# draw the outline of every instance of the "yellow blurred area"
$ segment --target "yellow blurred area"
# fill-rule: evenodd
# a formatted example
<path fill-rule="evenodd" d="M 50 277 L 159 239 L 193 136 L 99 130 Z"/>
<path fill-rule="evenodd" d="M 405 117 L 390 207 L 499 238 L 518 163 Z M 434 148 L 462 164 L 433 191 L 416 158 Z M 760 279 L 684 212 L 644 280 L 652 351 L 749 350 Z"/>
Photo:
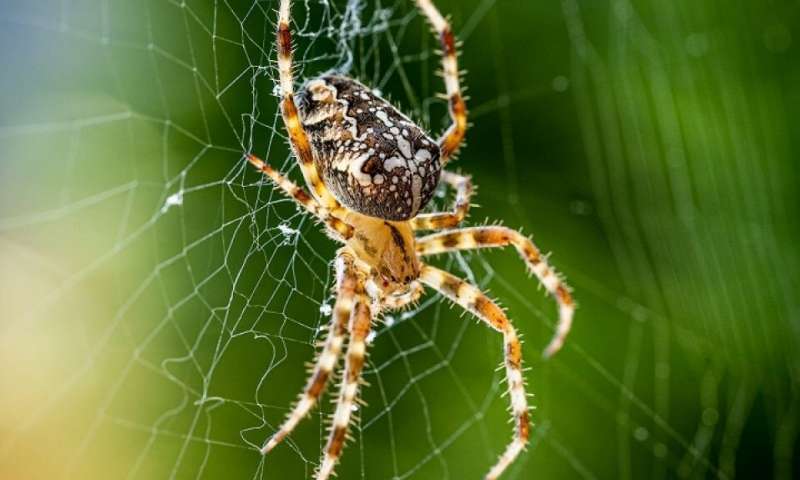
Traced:
<path fill-rule="evenodd" d="M 139 177 L 130 176 L 131 159 L 168 152 L 159 148 L 159 130 L 150 121 L 135 118 L 126 106 L 106 95 L 89 93 L 50 93 L 28 99 L 15 117 L 19 124 L 7 130 L 1 148 L 3 193 L 16 201 L 0 222 L 0 358 L 0 432 L 0 478 L 24 479 L 79 475 L 83 478 L 108 478 L 121 475 L 119 461 L 124 450 L 126 432 L 113 424 L 109 435 L 103 405 L 110 401 L 109 389 L 134 362 L 133 346 L 119 309 L 127 282 L 126 274 L 134 274 L 144 258 L 140 237 L 127 225 L 150 213 L 152 202 L 158 201 L 159 189 L 147 188 L 147 168 L 138 169 Z M 103 441 L 88 440 L 98 435 Z M 140 401 L 133 395 L 128 401 Z"/>

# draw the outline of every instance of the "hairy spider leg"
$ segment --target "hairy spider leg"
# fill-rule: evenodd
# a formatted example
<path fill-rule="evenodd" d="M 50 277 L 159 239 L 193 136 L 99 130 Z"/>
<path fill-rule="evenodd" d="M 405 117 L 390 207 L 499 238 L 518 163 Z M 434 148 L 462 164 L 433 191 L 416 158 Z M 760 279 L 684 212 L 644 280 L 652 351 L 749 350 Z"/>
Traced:
<path fill-rule="evenodd" d="M 392 310 L 398 310 L 413 304 L 417 302 L 424 292 L 424 287 L 419 282 L 413 281 L 409 286 L 409 290 L 403 293 L 394 295 L 388 295 L 383 298 L 381 304 L 385 309 Z"/>
<path fill-rule="evenodd" d="M 366 340 L 370 332 L 373 315 L 370 306 L 370 302 L 362 288 L 358 294 L 354 313 L 351 317 L 348 329 L 350 337 L 346 354 L 344 372 L 328 438 L 319 469 L 316 474 L 316 480 L 325 480 L 331 475 L 343 449 L 357 396 L 366 355 Z"/>
<path fill-rule="evenodd" d="M 314 163 L 311 145 L 300 119 L 294 99 L 293 60 L 292 37 L 290 29 L 290 16 L 291 0 L 281 0 L 280 5 L 276 39 L 278 64 L 281 92 L 281 107 L 282 117 L 287 130 L 292 148 L 300 166 L 306 183 L 321 205 L 335 211 L 342 208 L 324 184 Z"/>
<path fill-rule="evenodd" d="M 520 341 L 513 326 L 501 308 L 473 285 L 449 273 L 431 266 L 422 264 L 420 281 L 437 291 L 477 317 L 489 326 L 503 335 L 505 368 L 512 413 L 516 426 L 513 438 L 504 452 L 485 478 L 491 480 L 498 478 L 520 453 L 530 439 L 530 424 L 529 413 L 522 369 L 522 351 Z"/>
<path fill-rule="evenodd" d="M 559 309 L 559 318 L 554 336 L 544 351 L 544 357 L 550 357 L 560 350 L 571 328 L 574 312 L 576 307 L 568 286 L 548 263 L 531 240 L 513 229 L 497 226 L 488 226 L 484 227 L 474 227 L 436 233 L 417 239 L 417 253 L 422 256 L 452 251 L 513 245 L 541 283 L 557 302 Z"/>
<path fill-rule="evenodd" d="M 453 187 L 456 191 L 455 203 L 451 212 L 437 212 L 424 214 L 420 214 L 411 220 L 411 225 L 414 230 L 436 230 L 455 227 L 465 218 L 469 210 L 471 198 L 474 191 L 470 177 L 460 174 L 447 171 L 442 171 L 441 176 L 441 181 Z"/>
<path fill-rule="evenodd" d="M 460 73 L 458 69 L 456 43 L 455 39 L 448 21 L 442 15 L 430 0 L 416 0 L 417 4 L 439 37 L 442 51 L 442 73 L 444 78 L 451 120 L 451 124 L 439 140 L 439 144 L 441 151 L 441 160 L 443 167 L 460 147 L 464 138 L 467 126 L 467 114 L 466 105 L 460 89 Z"/>
<path fill-rule="evenodd" d="M 349 322 L 352 315 L 356 294 L 360 280 L 354 264 L 356 259 L 341 248 L 335 261 L 337 298 L 329 326 L 328 336 L 318 356 L 306 386 L 300 396 L 298 401 L 279 429 L 268 441 L 261 450 L 262 454 L 266 454 L 276 446 L 293 431 L 298 424 L 318 402 L 325 389 L 338 361 L 345 339 Z"/>
<path fill-rule="evenodd" d="M 303 189 L 287 178 L 282 175 L 255 155 L 249 154 L 247 157 L 249 162 L 273 181 L 273 183 L 277 186 L 293 199 L 301 206 L 311 213 L 328 226 L 330 230 L 338 235 L 340 240 L 344 241 L 352 237 L 354 233 L 354 228 L 329 212 L 326 208 L 322 207 Z"/>

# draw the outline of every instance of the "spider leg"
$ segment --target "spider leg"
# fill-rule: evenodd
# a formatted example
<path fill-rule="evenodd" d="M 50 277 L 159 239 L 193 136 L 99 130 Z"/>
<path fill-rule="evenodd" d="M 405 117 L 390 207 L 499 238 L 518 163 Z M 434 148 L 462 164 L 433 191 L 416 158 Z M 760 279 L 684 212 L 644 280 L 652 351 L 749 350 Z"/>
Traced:
<path fill-rule="evenodd" d="M 292 38 L 290 28 L 290 16 L 291 0 L 281 0 L 280 5 L 276 39 L 278 64 L 281 92 L 281 109 L 282 117 L 288 133 L 290 142 L 303 174 L 306 183 L 321 205 L 331 209 L 341 208 L 338 202 L 323 183 L 315 166 L 310 142 L 301 122 L 293 96 L 294 92 Z"/>
<path fill-rule="evenodd" d="M 469 210 L 473 189 L 471 177 L 447 171 L 442 171 L 441 180 L 456 189 L 456 197 L 454 206 L 452 212 L 438 212 L 418 215 L 410 221 L 413 229 L 418 230 L 435 230 L 454 227 L 460 223 L 466 216 Z"/>
<path fill-rule="evenodd" d="M 287 178 L 283 176 L 262 160 L 251 154 L 247 155 L 248 161 L 260 171 L 269 177 L 273 182 L 277 186 L 308 211 L 317 217 L 329 227 L 332 231 L 337 233 L 344 240 L 349 239 L 353 234 L 353 227 L 343 221 L 334 215 L 327 209 L 323 207 L 303 189 Z"/>
<path fill-rule="evenodd" d="M 514 230 L 505 227 L 495 226 L 466 228 L 432 234 L 418 239 L 417 244 L 417 253 L 422 256 L 452 251 L 513 245 L 517 250 L 530 269 L 537 277 L 539 281 L 555 299 L 559 307 L 559 319 L 554 336 L 544 351 L 544 357 L 550 357 L 560 350 L 571 327 L 575 308 L 575 303 L 572 297 L 568 286 L 548 264 L 545 258 L 531 240 Z"/>
<path fill-rule="evenodd" d="M 414 281 L 410 285 L 409 291 L 396 295 L 388 295 L 383 298 L 381 304 L 385 309 L 392 310 L 398 310 L 403 308 L 418 301 L 421 296 L 424 292 L 424 287 L 418 282 Z"/>
<path fill-rule="evenodd" d="M 521 344 L 514 328 L 502 309 L 473 285 L 449 273 L 431 266 L 423 264 L 421 268 L 420 281 L 437 291 L 473 314 L 489 326 L 503 335 L 507 384 L 510 397 L 512 414 L 516 424 L 514 436 L 497 462 L 486 476 L 487 480 L 497 479 L 522 450 L 529 440 L 530 433 L 529 414 L 522 370 Z"/>
<path fill-rule="evenodd" d="M 467 128 L 467 115 L 466 106 L 461 93 L 457 60 L 456 42 L 449 23 L 433 4 L 431 0 L 416 0 L 417 5 L 426 17 L 431 25 L 439 36 L 442 50 L 442 67 L 449 107 L 450 116 L 452 122 L 450 126 L 439 140 L 442 165 L 446 164 L 461 145 Z"/>
<path fill-rule="evenodd" d="M 325 448 L 320 467 L 316 474 L 316 480 L 326 480 L 333 472 L 334 467 L 340 456 L 344 446 L 350 421 L 357 395 L 366 353 L 366 340 L 371 328 L 372 316 L 369 300 L 361 288 L 348 329 L 350 337 L 345 360 L 344 374 L 341 381 L 339 394 L 328 440 Z"/>
<path fill-rule="evenodd" d="M 337 363 L 345 338 L 347 330 L 347 324 L 351 317 L 359 281 L 354 265 L 354 260 L 351 254 L 340 251 L 335 262 L 337 280 L 336 284 L 337 298 L 329 326 L 329 333 L 306 385 L 298 401 L 279 429 L 269 440 L 261 450 L 261 454 L 266 454 L 276 446 L 293 431 L 296 426 L 318 402 Z"/>

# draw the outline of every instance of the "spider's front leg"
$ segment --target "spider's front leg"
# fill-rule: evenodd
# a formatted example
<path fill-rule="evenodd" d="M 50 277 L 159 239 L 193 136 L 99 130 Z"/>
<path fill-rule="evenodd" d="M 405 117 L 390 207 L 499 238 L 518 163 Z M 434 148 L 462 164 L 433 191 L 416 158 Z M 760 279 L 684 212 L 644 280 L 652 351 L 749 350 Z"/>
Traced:
<path fill-rule="evenodd" d="M 485 226 L 460 229 L 432 234 L 418 239 L 417 244 L 417 253 L 422 256 L 452 251 L 514 245 L 520 255 L 541 283 L 556 301 L 559 307 L 559 319 L 554 336 L 544 351 L 544 356 L 549 357 L 555 354 L 563 345 L 565 339 L 571 328 L 575 305 L 568 286 L 558 275 L 531 240 L 514 230 L 505 227 L 495 226 Z"/>
<path fill-rule="evenodd" d="M 431 287 L 476 316 L 492 328 L 503 335 L 506 374 L 512 412 L 516 425 L 514 437 L 495 465 L 486 476 L 486 480 L 493 480 L 499 477 L 520 453 L 529 440 L 530 432 L 529 414 L 522 370 L 522 353 L 521 344 L 514 328 L 501 308 L 474 286 L 449 273 L 428 265 L 422 265 L 420 277 L 420 281 Z"/>
<path fill-rule="evenodd" d="M 456 191 L 455 203 L 451 212 L 438 212 L 418 215 L 410 221 L 413 229 L 418 230 L 435 230 L 455 227 L 465 218 L 469 210 L 472 195 L 474 192 L 470 176 L 464 175 L 447 171 L 442 171 L 441 176 L 441 181 L 453 187 Z"/>
<path fill-rule="evenodd" d="M 295 406 L 279 429 L 262 448 L 262 454 L 266 454 L 281 442 L 296 426 L 318 402 L 335 367 L 343 345 L 359 287 L 360 280 L 354 265 L 354 258 L 344 251 L 340 251 L 335 263 L 337 280 L 336 284 L 337 298 L 329 326 L 329 333 L 304 390 Z"/>
<path fill-rule="evenodd" d="M 351 418 L 358 391 L 366 355 L 366 340 L 371 329 L 372 313 L 369 300 L 362 289 L 360 289 L 354 311 L 348 328 L 350 336 L 346 355 L 344 372 L 329 435 L 320 466 L 316 475 L 316 480 L 325 480 L 331 475 L 344 447 Z"/>

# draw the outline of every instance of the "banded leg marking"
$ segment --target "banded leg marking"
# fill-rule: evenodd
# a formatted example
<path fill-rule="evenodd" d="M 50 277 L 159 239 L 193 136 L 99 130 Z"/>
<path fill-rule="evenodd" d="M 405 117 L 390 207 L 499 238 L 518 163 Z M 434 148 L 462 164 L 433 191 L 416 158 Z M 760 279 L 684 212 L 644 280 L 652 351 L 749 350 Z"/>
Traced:
<path fill-rule="evenodd" d="M 530 438 L 530 421 L 522 369 L 522 353 L 521 344 L 514 328 L 501 308 L 474 286 L 449 273 L 424 264 L 421 270 L 420 281 L 437 291 L 473 314 L 489 326 L 503 335 L 504 347 L 504 360 L 506 371 L 507 383 L 513 417 L 516 425 L 513 439 L 487 475 L 486 479 L 497 479 L 524 448 Z"/>
<path fill-rule="evenodd" d="M 417 253 L 422 256 L 452 251 L 513 245 L 531 270 L 557 303 L 559 308 L 559 318 L 554 336 L 544 351 L 544 357 L 550 357 L 560 350 L 571 328 L 576 306 L 568 286 L 548 263 L 540 251 L 530 239 L 509 228 L 496 226 L 462 228 L 461 229 L 433 234 L 420 238 L 417 243 Z"/>
<path fill-rule="evenodd" d="M 349 329 L 350 338 L 346 355 L 344 373 L 328 440 L 324 452 L 320 467 L 316 475 L 316 480 L 325 480 L 331 475 L 344 447 L 353 409 L 357 396 L 366 354 L 366 339 L 371 329 L 372 315 L 369 304 L 369 299 L 362 292 L 358 297 L 354 313 L 351 318 Z"/>
<path fill-rule="evenodd" d="M 343 346 L 347 330 L 347 325 L 352 313 L 359 280 L 355 270 L 353 257 L 349 254 L 340 251 L 336 261 L 336 278 L 337 298 L 329 326 L 329 333 L 306 385 L 298 401 L 279 429 L 269 440 L 261 450 L 261 454 L 266 454 L 276 446 L 291 433 L 298 424 L 318 402 L 336 365 Z"/>
<path fill-rule="evenodd" d="M 442 50 L 442 67 L 449 107 L 449 111 L 452 123 L 439 140 L 442 164 L 445 165 L 453 154 L 460 148 L 467 128 L 467 114 L 466 105 L 461 93 L 457 59 L 456 42 L 449 23 L 440 13 L 431 0 L 417 0 L 418 7 L 427 18 L 429 22 L 439 37 Z"/>
<path fill-rule="evenodd" d="M 425 214 L 420 214 L 411 220 L 411 225 L 414 230 L 435 230 L 455 227 L 465 218 L 469 210 L 473 189 L 471 177 L 447 171 L 442 171 L 441 180 L 450 185 L 456 190 L 456 197 L 452 212 L 440 212 Z"/>
<path fill-rule="evenodd" d="M 291 0 L 281 0 L 276 35 L 278 66 L 282 99 L 281 104 L 282 117 L 288 133 L 291 145 L 302 171 L 306 183 L 321 205 L 333 210 L 340 209 L 340 205 L 324 184 L 321 179 L 314 163 L 311 145 L 301 122 L 296 105 L 293 98 L 294 93 L 292 37 L 290 27 L 290 18 Z"/>
<path fill-rule="evenodd" d="M 322 221 L 333 231 L 346 240 L 352 237 L 354 232 L 352 227 L 340 219 L 333 215 L 326 209 L 320 206 L 314 198 L 310 197 L 306 191 L 290 180 L 282 175 L 262 160 L 250 153 L 247 157 L 249 162 L 273 181 L 273 183 L 299 204 Z"/>

